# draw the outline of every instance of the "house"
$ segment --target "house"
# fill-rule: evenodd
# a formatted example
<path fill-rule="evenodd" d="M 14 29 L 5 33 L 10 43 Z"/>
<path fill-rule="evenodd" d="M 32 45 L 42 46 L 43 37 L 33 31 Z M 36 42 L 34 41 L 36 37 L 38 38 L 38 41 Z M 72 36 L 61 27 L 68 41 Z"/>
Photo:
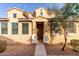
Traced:
<path fill-rule="evenodd" d="M 6 11 L 7 13 L 7 18 L 0 18 L 0 36 L 10 39 L 7 41 L 10 43 L 9 40 L 10 40 L 14 42 L 19 42 L 24 44 L 37 43 L 40 41 L 44 43 L 50 43 L 51 39 L 50 38 L 50 32 L 49 34 L 50 28 L 50 19 L 51 17 L 55 17 L 55 14 L 51 14 L 49 15 L 47 10 L 44 8 L 39 8 L 37 9 L 33 12 L 27 12 L 18 8 L 12 8 Z M 79 25 L 78 21 L 74 21 L 76 22 L 71 22 L 71 24 L 69 28 L 71 29 L 67 31 L 69 31 L 68 36 L 68 41 L 69 43 L 71 39 L 79 39 Z M 59 35 L 58 33 L 55 37 L 55 39 L 53 41 L 54 44 L 58 44 L 59 43 L 64 42 L 64 38 L 63 34 Z M 75 19 L 77 20 L 76 17 Z M 69 22 L 71 21 L 66 21 Z"/>

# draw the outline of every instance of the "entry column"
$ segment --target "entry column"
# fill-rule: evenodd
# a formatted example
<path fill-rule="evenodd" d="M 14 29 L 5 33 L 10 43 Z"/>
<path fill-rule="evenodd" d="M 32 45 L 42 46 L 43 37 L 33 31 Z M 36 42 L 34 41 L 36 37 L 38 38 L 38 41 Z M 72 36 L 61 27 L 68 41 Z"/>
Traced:
<path fill-rule="evenodd" d="M 44 23 L 44 43 L 49 43 L 50 39 L 50 29 L 49 22 L 47 21 L 45 22 Z"/>
<path fill-rule="evenodd" d="M 33 21 L 33 28 L 32 39 L 32 43 L 36 43 L 37 41 L 37 30 L 36 23 L 37 22 Z"/>

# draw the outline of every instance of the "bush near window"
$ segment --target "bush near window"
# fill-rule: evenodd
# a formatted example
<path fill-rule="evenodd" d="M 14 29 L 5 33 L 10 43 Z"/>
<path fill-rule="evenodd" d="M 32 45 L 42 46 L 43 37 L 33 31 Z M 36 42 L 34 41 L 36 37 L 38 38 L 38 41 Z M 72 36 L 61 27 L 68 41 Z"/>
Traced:
<path fill-rule="evenodd" d="M 74 51 L 79 52 L 79 40 L 75 39 L 74 39 L 70 41 L 70 43 Z"/>
<path fill-rule="evenodd" d="M 0 40 L 0 52 L 1 54 L 4 50 L 5 51 L 7 45 L 7 41 L 4 40 Z"/>

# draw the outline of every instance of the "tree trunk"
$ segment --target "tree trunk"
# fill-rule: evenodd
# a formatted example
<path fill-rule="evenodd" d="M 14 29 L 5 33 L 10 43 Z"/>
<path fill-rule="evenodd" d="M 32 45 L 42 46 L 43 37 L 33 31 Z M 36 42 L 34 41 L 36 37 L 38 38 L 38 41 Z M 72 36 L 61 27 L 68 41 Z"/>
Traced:
<path fill-rule="evenodd" d="M 66 46 L 67 40 L 67 34 L 64 29 L 64 36 L 65 42 L 63 46 L 62 50 L 63 52 Z"/>

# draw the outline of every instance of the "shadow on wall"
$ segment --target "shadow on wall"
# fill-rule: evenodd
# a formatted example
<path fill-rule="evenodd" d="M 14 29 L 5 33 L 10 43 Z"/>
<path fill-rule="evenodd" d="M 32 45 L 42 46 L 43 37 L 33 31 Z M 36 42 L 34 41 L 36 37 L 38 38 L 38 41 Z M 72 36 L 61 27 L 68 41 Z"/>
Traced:
<path fill-rule="evenodd" d="M 16 42 L 14 40 L 4 36 L 0 36 L 0 40 L 6 40 L 7 42 L 7 44 L 22 44 L 24 43 Z"/>

